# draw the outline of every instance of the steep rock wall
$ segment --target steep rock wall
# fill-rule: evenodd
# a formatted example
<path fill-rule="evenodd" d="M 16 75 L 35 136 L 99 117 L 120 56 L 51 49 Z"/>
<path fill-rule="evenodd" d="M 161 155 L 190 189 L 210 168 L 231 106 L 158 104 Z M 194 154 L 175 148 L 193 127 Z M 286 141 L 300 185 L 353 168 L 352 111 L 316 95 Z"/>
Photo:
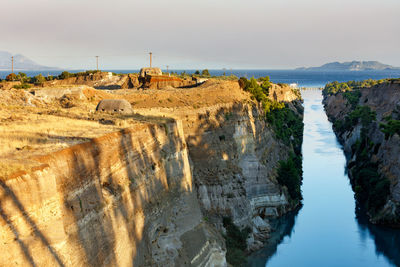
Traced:
<path fill-rule="evenodd" d="M 219 234 L 204 221 L 192 185 L 192 179 L 182 127 L 176 122 L 165 122 L 160 124 L 147 124 L 94 139 L 90 142 L 77 145 L 37 159 L 41 163 L 31 170 L 18 173 L 0 182 L 0 216 L 0 248 L 7 253 L 0 257 L 0 265 L 69 266 L 178 266 L 186 265 L 205 266 L 225 266 L 224 243 Z"/>
<path fill-rule="evenodd" d="M 344 131 L 334 127 L 334 130 L 339 140 L 342 144 L 346 155 L 348 159 L 349 173 L 350 179 L 354 179 L 352 171 L 357 164 L 360 157 L 356 157 L 355 147 L 364 136 L 370 140 L 369 145 L 365 150 L 372 163 L 377 165 L 379 173 L 390 180 L 390 191 L 385 200 L 385 205 L 381 208 L 379 212 L 369 213 L 371 222 L 378 223 L 389 224 L 395 226 L 400 226 L 400 136 L 396 133 L 386 138 L 380 126 L 381 123 L 386 123 L 385 117 L 390 117 L 397 120 L 400 120 L 400 84 L 397 82 L 387 82 L 368 88 L 361 88 L 357 105 L 361 107 L 369 107 L 372 111 L 376 113 L 376 118 L 370 123 L 366 129 L 363 129 L 362 120 L 360 119 L 348 129 Z M 342 92 L 335 95 L 325 96 L 323 101 L 329 120 L 333 122 L 344 121 L 352 110 L 351 106 Z M 367 179 L 362 177 L 360 179 Z"/>
<path fill-rule="evenodd" d="M 185 135 L 193 168 L 193 175 L 201 207 L 208 219 L 221 229 L 222 225 L 222 217 L 231 217 L 234 223 L 242 228 L 249 227 L 252 231 L 249 240 L 249 250 L 254 249 L 259 246 L 261 241 L 268 237 L 269 228 L 267 218 L 279 216 L 293 208 L 289 203 L 285 192 L 276 180 L 276 171 L 279 160 L 286 159 L 290 150 L 276 138 L 272 130 L 265 121 L 260 110 L 252 104 L 238 103 L 230 106 L 217 106 L 212 109 L 207 109 L 197 114 L 188 113 L 183 121 Z"/>

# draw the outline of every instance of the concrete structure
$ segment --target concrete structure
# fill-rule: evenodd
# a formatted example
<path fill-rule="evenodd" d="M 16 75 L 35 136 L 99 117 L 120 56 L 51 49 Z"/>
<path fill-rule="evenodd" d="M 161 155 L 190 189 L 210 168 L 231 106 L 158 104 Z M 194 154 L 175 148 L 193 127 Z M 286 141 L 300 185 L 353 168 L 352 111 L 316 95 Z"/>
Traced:
<path fill-rule="evenodd" d="M 102 112 L 120 113 L 123 114 L 129 114 L 133 113 L 133 110 L 131 105 L 127 100 L 121 99 L 104 99 L 106 100 L 101 100 L 98 104 L 95 111 Z"/>
<path fill-rule="evenodd" d="M 139 77 L 143 78 L 147 76 L 148 75 L 153 75 L 157 76 L 158 75 L 162 75 L 162 70 L 159 68 L 142 68 L 140 71 Z"/>

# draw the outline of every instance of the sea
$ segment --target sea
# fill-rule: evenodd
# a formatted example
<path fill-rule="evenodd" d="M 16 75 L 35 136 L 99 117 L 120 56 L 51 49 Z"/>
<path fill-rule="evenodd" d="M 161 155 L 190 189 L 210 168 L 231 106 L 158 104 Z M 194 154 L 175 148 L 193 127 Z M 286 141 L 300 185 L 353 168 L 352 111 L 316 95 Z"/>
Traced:
<path fill-rule="evenodd" d="M 296 70 L 279 70 L 257 69 L 233 69 L 231 70 L 215 69 L 213 70 L 209 70 L 211 76 L 232 75 L 249 78 L 253 77 L 257 78 L 262 77 L 269 76 L 272 82 L 277 83 L 284 83 L 289 84 L 296 83 L 300 87 L 304 87 L 319 88 L 324 87 L 327 83 L 335 81 L 341 82 L 353 80 L 359 81 L 369 79 L 400 78 L 400 70 L 386 70 L 346 71 L 318 71 Z M 28 71 L 21 71 L 31 77 L 40 74 L 47 76 L 51 75 L 56 76 L 60 74 L 63 70 Z M 125 70 L 112 69 L 110 70 L 102 70 L 117 73 L 138 73 L 139 69 Z M 170 72 L 175 72 L 180 74 L 183 72 L 190 74 L 194 73 L 196 69 L 179 69 L 177 70 L 170 70 Z M 0 71 L 0 79 L 4 79 L 11 71 Z M 83 71 L 85 70 L 68 70 L 69 72 L 74 73 Z M 15 71 L 17 74 L 19 71 Z"/>

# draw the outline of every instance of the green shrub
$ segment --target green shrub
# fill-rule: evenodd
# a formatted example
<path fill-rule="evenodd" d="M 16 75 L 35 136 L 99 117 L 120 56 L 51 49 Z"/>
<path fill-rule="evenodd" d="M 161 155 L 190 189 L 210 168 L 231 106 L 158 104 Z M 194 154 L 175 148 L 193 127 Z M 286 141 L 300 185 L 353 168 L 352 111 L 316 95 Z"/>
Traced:
<path fill-rule="evenodd" d="M 74 76 L 74 74 L 67 72 L 69 71 L 64 71 L 57 77 L 60 79 L 67 79 Z"/>
<path fill-rule="evenodd" d="M 326 84 L 325 89 L 324 87 L 323 93 L 326 97 L 326 95 L 331 95 L 343 92 L 351 91 L 357 89 L 370 87 L 378 84 L 390 81 L 389 79 L 383 79 L 379 80 L 367 79 L 369 80 L 359 81 L 351 81 L 339 83 L 340 82 L 335 81 L 331 83 Z"/>
<path fill-rule="evenodd" d="M 362 136 L 352 147 L 353 154 L 355 158 L 348 166 L 351 170 L 352 177 L 351 182 L 357 200 L 364 205 L 372 214 L 376 214 L 385 204 L 390 193 L 390 181 L 385 176 L 380 174 L 378 170 L 378 163 L 371 163 L 371 155 L 374 150 L 374 144 L 366 136 Z"/>
<path fill-rule="evenodd" d="M 396 133 L 399 135 L 400 135 L 400 120 L 398 120 L 388 119 L 386 124 L 384 123 L 380 123 L 380 127 L 381 131 L 385 134 L 385 139 L 387 139 Z"/>
<path fill-rule="evenodd" d="M 390 193 L 390 181 L 386 177 L 382 176 L 378 173 L 378 169 L 376 165 L 371 163 L 367 160 L 368 161 L 361 161 L 358 157 L 357 159 L 358 162 L 356 167 L 353 168 L 352 173 L 353 179 L 352 183 L 357 199 L 363 203 L 370 212 L 376 213 L 383 207 L 386 202 L 387 198 Z"/>
<path fill-rule="evenodd" d="M 292 152 L 289 157 L 286 161 L 279 161 L 278 174 L 277 179 L 279 184 L 287 187 L 290 197 L 294 200 L 301 200 L 302 198 L 301 192 L 302 178 L 302 169 L 301 164 L 302 164 L 301 160 L 302 160 L 300 156 L 297 156 Z"/>
<path fill-rule="evenodd" d="M 364 129 L 366 129 L 372 121 L 376 120 L 376 112 L 371 110 L 369 106 L 358 106 L 343 119 L 345 120 L 336 120 L 333 124 L 336 130 L 342 133 L 346 131 L 352 130 L 360 121 Z"/>
<path fill-rule="evenodd" d="M 234 266 L 245 266 L 247 262 L 244 252 L 247 246 L 246 241 L 248 236 L 251 231 L 248 227 L 242 230 L 239 229 L 232 221 L 231 217 L 223 217 L 223 225 L 226 230 L 226 234 L 222 236 L 224 236 L 226 243 L 227 250 L 226 257 L 227 261 Z"/>
<path fill-rule="evenodd" d="M 270 111 L 266 116 L 268 121 L 272 126 L 277 137 L 283 141 L 284 143 L 288 145 L 292 143 L 295 148 L 301 146 L 302 141 L 303 131 L 304 125 L 301 117 L 292 110 L 287 107 L 281 107 L 273 106 Z"/>
<path fill-rule="evenodd" d="M 302 142 L 303 128 L 304 125 L 301 117 L 282 102 L 274 101 L 268 98 L 269 92 L 271 86 L 268 75 L 267 77 L 257 79 L 263 84 L 258 84 L 257 80 L 253 77 L 249 80 L 243 77 L 240 78 L 238 82 L 240 87 L 251 94 L 253 100 L 254 99 L 261 103 L 264 113 L 265 118 L 273 128 L 276 136 L 288 145 L 293 144 L 295 149 L 299 150 Z"/>
<path fill-rule="evenodd" d="M 207 70 L 209 69 L 206 69 L 202 70 L 202 71 L 201 75 L 204 76 L 205 76 L 209 77 L 210 75 L 209 71 Z"/>
<path fill-rule="evenodd" d="M 26 83 L 23 83 L 19 85 L 14 85 L 13 88 L 18 89 L 27 89 L 31 88 L 31 85 Z"/>
<path fill-rule="evenodd" d="M 351 105 L 352 109 L 355 109 L 357 107 L 359 100 L 361 96 L 361 94 L 360 90 L 353 90 L 355 91 L 351 91 L 345 92 L 343 94 L 344 98 L 347 100 L 350 105 Z"/>
<path fill-rule="evenodd" d="M 33 81 L 35 85 L 42 85 L 46 80 L 46 78 L 41 74 L 40 74 L 36 76 L 31 80 Z"/>

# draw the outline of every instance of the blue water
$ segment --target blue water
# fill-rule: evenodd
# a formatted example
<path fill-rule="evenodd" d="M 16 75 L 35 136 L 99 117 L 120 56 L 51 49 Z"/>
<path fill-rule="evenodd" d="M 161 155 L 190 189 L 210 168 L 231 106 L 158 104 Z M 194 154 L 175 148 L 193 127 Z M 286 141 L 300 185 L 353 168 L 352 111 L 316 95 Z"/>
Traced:
<path fill-rule="evenodd" d="M 304 124 L 303 163 L 304 177 L 302 189 L 304 199 L 302 209 L 297 213 L 291 214 L 279 220 L 275 226 L 278 231 L 264 249 L 252 255 L 249 262 L 251 266 L 345 266 L 373 267 L 378 266 L 400 266 L 400 231 L 388 228 L 375 226 L 368 223 L 364 213 L 356 208 L 354 197 L 345 169 L 346 160 L 340 145 L 337 141 L 323 108 L 321 91 L 316 90 L 302 91 L 305 109 Z"/>
<path fill-rule="evenodd" d="M 352 80 L 363 80 L 371 78 L 373 79 L 392 78 L 400 78 L 400 70 L 372 71 L 315 71 L 293 70 L 210 70 L 210 74 L 218 76 L 224 73 L 227 75 L 233 74 L 239 77 L 259 77 L 270 76 L 271 80 L 276 83 L 298 83 L 300 87 L 324 87 L 325 84 L 329 82 L 336 81 L 342 82 Z M 50 75 L 58 75 L 62 72 L 58 70 L 53 71 L 23 71 L 30 76 L 35 76 L 40 73 L 45 76 Z M 104 70 L 119 73 L 127 73 L 138 72 L 138 70 Z M 9 73 L 9 71 L 0 71 L 0 79 L 4 79 Z M 180 73 L 184 71 L 187 73 L 194 73 L 196 70 L 170 70 L 172 71 Z M 78 72 L 84 70 L 77 70 L 71 71 L 69 72 Z"/>

